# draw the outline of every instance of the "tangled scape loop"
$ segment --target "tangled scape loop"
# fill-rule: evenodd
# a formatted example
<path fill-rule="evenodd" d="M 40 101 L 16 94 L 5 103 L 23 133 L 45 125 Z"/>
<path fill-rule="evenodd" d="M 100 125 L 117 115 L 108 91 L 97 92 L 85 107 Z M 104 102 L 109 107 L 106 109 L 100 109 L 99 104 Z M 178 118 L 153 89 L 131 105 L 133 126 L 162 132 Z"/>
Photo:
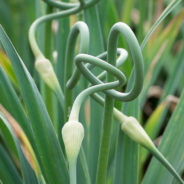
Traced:
<path fill-rule="evenodd" d="M 123 23 L 116 23 L 112 28 L 109 35 L 107 48 L 107 52 L 102 54 L 97 57 L 87 55 L 89 44 L 89 31 L 87 25 L 83 22 L 77 22 L 73 27 L 70 33 L 67 46 L 66 55 L 66 62 L 65 70 L 66 72 L 64 82 L 68 86 L 66 87 L 70 89 L 74 87 L 80 75 L 80 71 L 85 76 L 88 81 L 94 85 L 102 84 L 101 80 L 92 74 L 92 73 L 89 69 L 94 67 L 94 65 L 106 70 L 117 77 L 116 74 L 120 74 L 118 78 L 119 82 L 115 82 L 110 86 L 109 84 L 106 88 L 110 90 L 105 90 L 104 92 L 113 98 L 118 100 L 125 101 L 130 101 L 137 97 L 140 92 L 142 88 L 143 82 L 143 61 L 141 49 L 135 36 L 131 29 L 127 25 Z M 64 11 L 61 11 L 43 16 L 39 18 L 31 25 L 29 33 L 29 38 L 31 47 L 36 58 L 44 55 L 43 54 L 37 44 L 36 39 L 35 33 L 39 25 L 49 20 L 55 19 L 71 15 L 76 13 L 86 8 L 89 8 L 95 4 L 100 0 L 92 0 L 86 3 L 81 0 L 80 3 L 66 3 L 57 1 L 49 0 L 44 0 L 45 2 L 54 7 L 62 9 Z M 135 75 L 134 87 L 130 91 L 126 93 L 122 93 L 111 88 L 121 87 L 125 84 L 126 78 L 122 72 L 112 69 L 112 65 L 116 66 L 116 56 L 118 52 L 120 55 L 119 62 L 117 62 L 117 66 L 121 65 L 125 59 L 127 53 L 122 49 L 117 49 L 118 38 L 121 33 L 124 37 L 130 50 L 130 55 L 132 59 L 134 66 L 134 77 Z M 80 53 L 75 57 L 75 61 L 78 68 L 79 69 L 75 69 L 74 74 L 70 68 L 72 65 L 72 61 L 74 57 L 75 44 L 79 33 L 80 33 Z M 103 61 L 103 59 L 107 58 L 108 63 Z M 100 76 L 104 79 L 105 73 Z M 91 64 L 84 65 L 84 62 Z M 72 77 L 70 79 L 71 73 L 73 73 Z"/>
<path fill-rule="evenodd" d="M 36 31 L 39 25 L 47 21 L 64 17 L 77 13 L 96 4 L 100 0 L 88 0 L 90 1 L 79 0 L 79 3 L 67 3 L 59 1 L 49 0 L 43 0 L 50 6 L 61 9 L 60 11 L 45 15 L 34 21 L 29 30 L 29 39 L 31 47 L 36 59 L 38 71 L 49 72 L 41 75 L 45 77 L 45 81 L 55 92 L 64 111 L 64 122 L 68 121 L 68 115 L 70 120 L 65 124 L 63 132 L 66 137 L 67 143 L 70 130 L 72 139 L 77 131 L 71 130 L 72 126 L 79 127 L 82 131 L 80 144 L 78 144 L 79 148 L 76 154 L 76 159 L 80 148 L 83 137 L 83 129 L 81 125 L 78 121 L 79 113 L 81 105 L 90 94 L 99 104 L 104 105 L 104 112 L 103 135 L 107 139 L 102 139 L 101 148 L 99 155 L 99 163 L 97 171 L 97 178 L 98 184 L 104 176 L 105 178 L 104 167 L 108 162 L 108 157 L 106 153 L 108 152 L 110 141 L 110 133 L 112 121 L 111 117 L 114 116 L 121 124 L 121 129 L 135 141 L 149 150 L 182 184 L 182 180 L 175 170 L 154 145 L 149 137 L 140 125 L 135 118 L 126 116 L 115 108 L 113 103 L 114 99 L 121 101 L 132 101 L 139 95 L 143 86 L 144 71 L 142 51 L 150 35 L 156 28 L 156 23 L 153 27 L 151 31 L 145 39 L 140 47 L 136 37 L 130 27 L 124 23 L 120 22 L 115 24 L 110 31 L 107 42 L 107 51 L 97 56 L 88 55 L 88 50 L 90 42 L 90 34 L 86 23 L 79 21 L 72 27 L 67 40 L 65 59 L 64 82 L 64 88 L 62 91 L 52 66 L 40 49 L 36 41 Z M 114 89 L 121 89 L 126 83 L 126 78 L 123 72 L 117 68 L 122 65 L 123 65 L 128 56 L 128 52 L 122 48 L 118 48 L 118 39 L 121 34 L 126 41 L 131 59 L 133 63 L 133 69 L 127 87 L 130 91 L 126 92 L 121 92 Z M 72 99 L 73 95 L 72 90 L 76 85 L 79 80 L 81 72 L 88 81 L 89 81 L 91 86 L 81 92 L 77 97 L 73 103 Z M 69 169 L 70 171 L 70 179 L 71 183 L 76 183 L 76 164 Z M 97 76 L 96 77 L 92 71 L 94 67 L 97 67 L 104 71 Z M 75 55 L 75 50 L 78 36 L 80 36 L 79 53 Z M 105 93 L 105 99 L 97 93 L 97 92 L 101 92 Z M 117 60 L 117 55 L 119 56 Z"/>

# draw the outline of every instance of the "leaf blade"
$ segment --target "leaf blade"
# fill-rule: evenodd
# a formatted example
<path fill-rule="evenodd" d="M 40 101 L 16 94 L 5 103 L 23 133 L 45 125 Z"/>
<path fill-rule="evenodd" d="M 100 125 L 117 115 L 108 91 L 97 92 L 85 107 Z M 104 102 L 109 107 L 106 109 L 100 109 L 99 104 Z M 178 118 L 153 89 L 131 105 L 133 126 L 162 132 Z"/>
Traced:
<path fill-rule="evenodd" d="M 68 183 L 68 172 L 66 168 L 66 165 L 64 157 L 58 140 L 47 111 L 45 106 L 40 95 L 36 86 L 33 80 L 22 61 L 15 50 L 3 29 L 0 26 L 0 39 L 3 46 L 6 52 L 9 57 L 16 76 L 19 83 L 24 101 L 28 111 L 29 117 L 31 121 L 33 129 L 36 139 L 36 143 L 39 153 L 39 157 L 41 169 L 44 176 L 47 182 L 52 183 Z"/>

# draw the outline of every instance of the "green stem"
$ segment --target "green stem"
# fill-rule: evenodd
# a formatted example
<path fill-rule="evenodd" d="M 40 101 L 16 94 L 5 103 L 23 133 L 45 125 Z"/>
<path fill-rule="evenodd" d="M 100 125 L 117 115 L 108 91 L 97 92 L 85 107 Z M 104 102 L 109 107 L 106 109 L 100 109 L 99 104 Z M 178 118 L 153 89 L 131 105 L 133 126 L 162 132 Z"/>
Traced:
<path fill-rule="evenodd" d="M 46 57 L 48 58 L 51 59 L 51 53 L 52 55 L 51 46 L 51 36 L 52 38 L 51 33 L 51 21 L 47 21 L 45 25 L 45 41 L 44 48 L 45 46 L 44 51 L 45 58 Z M 52 13 L 52 7 L 48 6 L 47 7 L 46 14 Z"/>
<path fill-rule="evenodd" d="M 103 122 L 103 131 L 101 141 L 100 151 L 98 165 L 96 181 L 96 184 L 102 184 L 106 183 L 106 178 L 108 161 L 109 153 L 110 143 L 110 139 L 112 123 L 113 108 L 114 102 L 111 97 L 106 96 L 105 103 L 104 121 Z"/>
<path fill-rule="evenodd" d="M 80 3 L 84 1 L 80 0 L 82 1 L 75 6 L 72 5 L 72 9 L 70 5 L 70 9 L 69 9 L 62 11 L 45 15 L 35 20 L 32 24 L 29 30 L 29 40 L 31 48 L 36 58 L 42 56 L 43 54 L 38 46 L 37 42 L 36 41 L 36 36 L 35 34 L 37 29 L 41 24 L 45 22 L 53 19 L 57 19 L 71 15 L 77 13 L 83 9 L 88 8 L 99 2 L 99 0 L 94 0 L 90 1 L 87 3 L 86 4 L 82 3 Z M 51 2 L 53 1 L 48 1 Z M 54 0 L 53 3 L 55 2 Z M 68 3 L 63 3 L 66 4 Z"/>
<path fill-rule="evenodd" d="M 69 3 L 63 2 L 52 0 L 44 0 L 44 2 L 45 2 L 51 6 L 52 6 L 62 9 L 68 9 L 73 8 L 79 5 L 78 3 Z"/>
<path fill-rule="evenodd" d="M 77 183 L 76 178 L 76 160 L 73 164 L 73 162 L 71 163 L 69 163 L 69 174 L 70 180 L 70 184 L 76 184 Z"/>
<path fill-rule="evenodd" d="M 159 150 L 155 147 L 151 149 L 147 148 L 160 162 L 164 165 L 173 176 L 177 179 L 179 183 L 184 184 L 184 182 L 180 176 L 173 167 L 166 159 Z"/>
<path fill-rule="evenodd" d="M 106 87 L 107 84 L 103 84 L 98 78 L 96 78 L 82 62 L 88 62 L 91 64 L 98 66 L 102 68 L 106 66 L 106 70 L 110 72 L 112 67 L 116 64 L 117 46 L 118 39 L 120 32 L 124 36 L 128 44 L 134 64 L 135 70 L 135 83 L 133 89 L 127 93 L 122 93 L 111 90 L 107 90 L 103 93 L 107 93 L 105 105 L 104 124 L 102 141 L 100 149 L 98 170 L 97 171 L 97 175 L 96 182 L 99 184 L 102 182 L 105 182 L 107 167 L 109 147 L 110 137 L 110 130 L 107 128 L 111 128 L 112 124 L 113 104 L 113 98 L 124 101 L 129 101 L 135 98 L 140 92 L 142 88 L 143 80 L 143 60 L 141 50 L 135 36 L 129 27 L 125 24 L 121 23 L 116 23 L 111 30 L 109 38 L 107 54 L 107 59 L 110 64 L 108 64 L 102 60 L 98 58 L 93 57 L 86 54 L 79 54 L 76 58 L 76 64 L 85 77 L 93 84 L 97 85 L 99 91 L 102 90 L 101 85 L 103 85 Z M 69 120 L 78 120 L 79 112 L 82 102 L 86 97 L 92 93 L 96 92 L 97 88 L 94 87 L 88 88 L 88 90 L 81 93 L 74 102 L 72 110 L 70 116 Z M 117 85 L 122 84 L 127 80 L 122 72 L 118 83 L 113 84 L 117 87 Z M 74 81 L 72 87 L 72 89 L 78 79 L 74 74 L 67 83 L 67 86 L 73 82 L 70 81 Z M 109 82 L 114 80 L 114 77 L 108 73 L 107 76 L 107 81 Z M 114 73 L 112 74 L 116 76 L 118 74 Z M 116 73 L 120 72 L 118 69 Z M 89 91 L 93 89 L 93 92 Z M 100 84 L 99 86 L 96 84 Z"/>
<path fill-rule="evenodd" d="M 72 106 L 72 90 L 71 90 L 67 87 L 66 86 L 67 81 L 69 80 L 72 74 L 73 66 L 74 54 L 77 38 L 79 34 L 81 35 L 80 44 L 80 53 L 86 53 L 88 52 L 89 42 L 89 31 L 87 25 L 83 22 L 77 22 L 72 28 L 69 35 L 67 42 L 66 51 L 65 64 L 64 83 L 64 93 L 65 99 L 64 116 L 65 114 L 64 120 L 65 122 L 68 118 L 68 115 L 70 110 Z M 76 72 L 75 79 L 76 80 L 78 80 L 80 75 L 80 73 L 75 67 L 75 74 Z"/>
<path fill-rule="evenodd" d="M 75 69 L 72 75 L 69 79 L 69 81 L 67 81 L 67 88 L 72 89 L 77 83 L 79 79 L 81 73 L 75 68 Z M 119 54 L 119 58 L 118 58 L 116 63 L 116 67 L 120 67 L 124 63 L 128 56 L 128 55 L 127 51 L 121 48 L 118 48 L 117 50 L 117 54 Z M 97 56 L 97 58 L 104 60 L 106 60 L 107 56 L 107 51 L 106 51 L 102 53 Z M 106 76 L 107 71 L 104 71 L 98 75 L 97 78 L 101 80 L 104 80 Z M 96 66 L 95 64 L 93 65 L 89 63 L 87 63 L 86 66 L 89 70 L 91 70 Z M 87 54 L 85 58 L 88 58 L 88 56 Z M 69 63 L 70 60 L 68 58 L 68 63 Z M 66 72 L 69 72 L 67 71 L 71 69 L 66 70 L 65 68 Z M 69 65 L 70 67 L 72 66 L 68 64 Z M 71 52 L 70 55 L 72 55 Z M 69 75 L 68 76 L 69 78 Z"/>
<path fill-rule="evenodd" d="M 182 184 L 184 184 L 183 180 L 181 178 L 173 167 L 166 159 L 162 154 L 155 146 L 150 146 L 152 147 L 148 146 L 147 147 L 143 146 L 148 150 L 162 163 L 175 178 Z M 117 121 L 123 123 L 126 119 L 128 117 L 121 112 L 115 108 L 113 108 L 113 113 L 114 117 Z M 104 104 L 104 100 L 103 98 L 96 94 L 93 94 L 91 95 L 93 99 L 99 103 L 99 104 L 103 106 Z"/>
<path fill-rule="evenodd" d="M 52 120 L 53 123 L 54 121 L 53 122 L 54 119 L 54 112 L 53 101 L 53 97 L 51 89 L 44 83 L 42 85 L 42 96 L 45 97 L 44 99 L 47 109 Z M 45 27 L 45 34 L 44 38 L 45 44 L 44 43 L 45 48 L 44 49 L 44 53 L 45 57 L 49 58 L 50 59 L 51 59 L 51 55 L 52 51 L 51 46 L 51 21 L 47 21 L 49 22 L 46 22 Z M 52 7 L 48 6 L 47 7 L 46 14 L 47 12 L 47 14 L 52 12 Z"/>
<path fill-rule="evenodd" d="M 56 95 L 60 105 L 61 105 L 61 107 L 64 111 L 64 96 L 62 91 L 61 88 L 58 88 L 55 92 Z"/>
<path fill-rule="evenodd" d="M 51 21 L 52 19 L 56 19 L 74 14 L 80 11 L 85 8 L 92 6 L 98 2 L 100 0 L 92 0 L 85 4 L 84 0 L 80 0 L 80 3 L 74 4 L 59 2 L 54 1 L 50 0 L 45 0 L 47 3 L 54 6 L 58 4 L 60 7 L 61 9 L 63 5 L 64 10 L 66 8 L 71 8 L 62 12 L 52 13 L 41 17 L 34 21 L 29 30 L 29 39 L 30 45 L 34 54 L 36 58 L 43 57 L 43 54 L 38 45 L 36 41 L 36 31 L 39 26 L 43 23 L 47 21 Z M 56 91 L 55 92 L 59 99 L 60 105 L 61 103 L 62 108 L 64 107 L 63 94 L 61 89 L 59 89 Z M 72 102 L 71 98 L 72 96 L 70 91 L 68 95 L 67 96 L 67 100 L 65 101 L 69 103 L 65 106 L 65 111 L 68 112 L 68 108 Z M 46 47 L 47 49 L 47 45 L 46 43 Z M 65 113 L 66 115 L 69 113 Z M 84 46 L 83 48 L 85 48 Z M 65 118 L 66 120 L 66 117 Z"/>
<path fill-rule="evenodd" d="M 91 184 L 91 181 L 88 168 L 86 157 L 82 146 L 81 149 L 79 156 L 80 160 L 83 170 L 86 182 L 85 180 L 85 184 Z"/>
<path fill-rule="evenodd" d="M 43 56 L 43 54 L 38 46 L 37 42 L 36 41 L 36 31 L 41 24 L 47 21 L 49 21 L 53 19 L 57 19 L 63 17 L 69 16 L 69 15 L 77 13 L 82 8 L 78 7 L 76 7 L 74 8 L 60 12 L 48 14 L 49 15 L 45 15 L 35 20 L 32 24 L 29 30 L 29 39 L 30 45 L 34 54 L 36 58 L 42 56 Z"/>
<path fill-rule="evenodd" d="M 92 94 L 99 91 L 103 91 L 109 89 L 115 88 L 124 84 L 125 80 L 126 80 L 124 74 L 118 70 L 115 66 L 113 66 L 102 60 L 95 58 L 95 57 L 84 54 L 79 54 L 75 59 L 76 65 L 78 66 L 79 70 L 83 70 L 86 66 L 81 62 L 84 62 L 96 65 L 109 72 L 109 76 L 110 74 L 110 73 L 118 78 L 118 81 L 111 82 L 107 83 L 102 83 L 88 88 L 80 93 L 77 97 L 73 104 L 69 119 L 70 120 L 78 120 L 79 114 L 80 109 L 82 104 L 87 97 Z M 88 77 L 93 74 L 90 71 L 89 70 Z M 86 72 L 85 70 L 84 73 Z"/>
<path fill-rule="evenodd" d="M 128 44 L 131 55 L 132 60 L 134 64 L 134 74 L 135 72 L 134 78 L 135 76 L 134 84 L 131 90 L 125 93 L 123 93 L 113 90 L 104 91 L 105 94 L 107 94 L 113 98 L 117 100 L 124 101 L 130 101 L 134 99 L 138 96 L 141 91 L 143 85 L 144 71 L 143 59 L 141 49 L 135 36 L 130 27 L 123 23 L 117 23 L 112 27 L 111 32 L 113 32 L 112 40 L 114 39 L 118 39 L 120 33 L 124 36 L 127 43 Z M 82 65 L 78 65 L 78 67 L 81 67 L 81 71 L 88 81 L 94 85 L 96 85 L 102 83 L 97 77 L 92 74 L 91 73 L 87 67 Z M 72 89 L 78 80 L 75 77 L 75 70 L 74 73 L 67 83 L 67 86 L 70 86 Z M 83 61 L 93 56 L 91 56 L 84 54 L 83 57 Z M 117 47 L 113 51 L 115 55 L 114 59 L 116 60 Z M 98 59 L 100 62 L 100 59 L 96 57 L 96 62 Z M 70 84 L 74 81 L 72 87 Z M 111 45 L 113 48 L 114 44 L 113 46 L 114 42 Z M 95 66 L 98 63 L 94 63 Z M 109 54 L 109 50 L 107 53 Z"/>
<path fill-rule="evenodd" d="M 68 9 L 76 7 L 80 5 L 81 3 L 83 7 L 83 9 L 84 9 L 88 8 L 94 5 L 100 1 L 101 0 L 94 0 L 88 1 L 86 4 L 84 0 L 78 0 L 81 2 L 79 3 L 69 3 L 63 2 L 52 0 L 44 0 L 46 3 L 52 6 L 62 9 Z"/>
<path fill-rule="evenodd" d="M 112 122 L 113 112 L 114 102 L 113 98 L 107 95 L 105 97 L 105 105 L 104 109 L 105 109 L 104 113 L 103 130 L 102 135 L 100 148 L 99 153 L 99 159 L 97 170 L 96 184 L 101 184 L 106 183 L 108 161 L 110 146 L 110 141 Z M 110 32 L 108 40 L 107 55 L 107 61 L 114 66 L 116 65 L 116 57 L 117 47 L 119 32 L 115 27 L 113 27 Z M 114 79 L 114 77 L 108 73 L 107 74 L 107 82 L 113 81 Z"/>
<path fill-rule="evenodd" d="M 117 82 L 114 82 L 103 84 L 98 85 L 90 87 L 84 90 L 78 95 L 73 104 L 71 112 L 69 117 L 69 121 L 73 121 L 72 120 L 78 121 L 80 109 L 82 104 L 87 98 L 87 97 L 93 93 L 100 91 L 102 91 L 113 88 L 119 84 L 119 82 L 115 81 Z"/>

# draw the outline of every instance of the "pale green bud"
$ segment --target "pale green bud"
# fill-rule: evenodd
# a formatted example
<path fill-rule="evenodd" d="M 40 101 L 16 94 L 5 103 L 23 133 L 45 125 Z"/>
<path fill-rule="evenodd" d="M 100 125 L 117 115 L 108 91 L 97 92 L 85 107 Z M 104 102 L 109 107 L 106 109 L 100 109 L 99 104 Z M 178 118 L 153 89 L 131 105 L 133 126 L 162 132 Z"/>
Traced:
<path fill-rule="evenodd" d="M 80 149 L 84 136 L 84 129 L 82 124 L 76 121 L 70 121 L 66 123 L 62 129 L 62 137 L 64 142 L 66 154 L 69 162 L 75 162 L 79 153 Z"/>
<path fill-rule="evenodd" d="M 154 146 L 153 142 L 152 141 L 149 137 L 145 131 L 134 117 L 127 117 L 123 123 L 121 124 L 121 128 L 131 139 L 140 144 L 146 147 L 147 148 L 153 148 Z"/>
<path fill-rule="evenodd" d="M 56 75 L 53 69 L 53 67 L 49 60 L 43 57 L 38 57 L 40 58 L 37 58 L 35 63 L 35 67 L 43 80 L 50 88 L 54 90 L 59 88 L 59 83 L 57 79 Z"/>

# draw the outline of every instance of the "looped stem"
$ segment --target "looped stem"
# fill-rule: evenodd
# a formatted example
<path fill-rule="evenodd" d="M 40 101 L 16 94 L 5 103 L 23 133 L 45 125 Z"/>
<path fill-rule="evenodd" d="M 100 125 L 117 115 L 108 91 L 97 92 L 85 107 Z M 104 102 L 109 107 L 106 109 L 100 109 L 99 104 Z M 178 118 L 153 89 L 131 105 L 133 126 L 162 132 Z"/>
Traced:
<path fill-rule="evenodd" d="M 113 61 L 112 60 L 116 61 L 117 49 L 118 48 L 114 45 L 117 45 L 118 38 L 120 33 L 124 36 L 128 44 L 129 50 L 130 48 L 130 53 L 134 66 L 135 76 L 134 87 L 128 92 L 124 93 L 117 91 L 113 89 L 112 90 L 104 91 L 104 93 L 113 98 L 122 101 L 130 101 L 136 98 L 139 94 L 142 88 L 143 84 L 143 79 L 144 75 L 143 68 L 143 59 L 141 50 L 137 40 L 134 34 L 130 28 L 126 24 L 122 23 L 116 23 L 112 28 L 110 33 L 108 46 L 107 57 L 109 57 L 109 61 Z M 84 68 L 81 71 L 88 81 L 94 85 L 100 84 L 101 82 L 98 77 L 94 76 L 87 68 L 87 67 L 82 66 L 80 66 Z M 67 85 L 68 88 L 73 88 L 73 87 L 77 82 L 79 78 L 79 74 L 74 71 L 74 72 L 70 79 L 68 80 Z M 89 65 L 91 69 L 91 65 Z M 85 56 L 88 57 L 88 55 Z"/>
<path fill-rule="evenodd" d="M 86 53 L 88 52 L 89 42 L 89 33 L 88 26 L 83 22 L 77 22 L 72 28 L 69 35 L 67 42 L 66 50 L 65 65 L 64 84 L 65 105 L 64 112 L 65 116 L 64 120 L 66 121 L 67 120 L 68 112 L 72 105 L 72 90 L 69 90 L 66 86 L 66 84 L 72 74 L 73 64 L 72 62 L 74 58 L 75 48 L 78 35 L 80 34 L 80 48 L 79 53 Z M 79 79 L 80 75 L 80 73 L 76 67 L 75 68 L 75 80 L 72 81 L 70 85 L 73 86 L 75 85 L 75 81 Z"/>
<path fill-rule="evenodd" d="M 50 5 L 63 9 L 65 10 L 63 11 L 62 11 L 45 15 L 35 20 L 32 24 L 29 30 L 29 40 L 31 48 L 36 58 L 43 55 L 43 54 L 38 46 L 37 42 L 36 41 L 36 37 L 35 33 L 38 27 L 38 26 L 47 21 L 54 19 L 56 19 L 68 16 L 74 14 L 75 14 L 82 10 L 90 7 L 99 2 L 99 0 L 92 0 L 87 3 L 84 2 L 84 0 L 80 0 L 80 3 L 67 3 L 50 0 L 43 0 Z"/>
<path fill-rule="evenodd" d="M 68 89 L 72 89 L 77 83 L 79 80 L 79 78 L 81 74 L 82 73 L 78 72 L 77 68 L 75 68 L 72 75 L 71 76 L 68 80 L 66 84 L 66 86 Z M 128 54 L 126 50 L 121 48 L 118 48 L 116 53 L 120 55 L 118 59 L 117 58 L 116 67 L 120 67 L 124 63 L 127 58 Z M 98 58 L 104 60 L 106 60 L 107 56 L 107 51 L 106 51 L 102 53 L 95 57 L 98 59 Z M 87 63 L 85 67 L 85 68 L 89 68 L 87 69 L 91 70 L 96 66 L 89 63 Z M 101 73 L 97 78 L 103 80 L 106 75 L 106 71 L 105 71 Z M 87 58 L 90 55 L 86 55 Z M 79 52 L 82 53 L 86 53 L 84 52 Z M 91 79 L 89 76 L 89 80 Z M 71 67 L 70 64 L 69 67 Z M 95 78 L 95 76 L 92 77 Z M 87 73 L 86 75 L 88 75 Z"/>
<path fill-rule="evenodd" d="M 98 59 L 97 61 L 95 57 L 91 56 L 86 57 L 86 55 L 82 54 L 80 54 L 75 57 L 76 66 L 77 65 L 80 71 L 81 71 L 85 68 L 82 68 L 86 66 L 81 63 L 83 62 L 88 63 L 95 64 L 100 67 L 112 74 L 118 78 L 118 81 L 111 82 L 107 83 L 101 83 L 101 84 L 90 87 L 80 93 L 77 97 L 73 104 L 69 119 L 70 120 L 78 120 L 80 110 L 82 102 L 84 102 L 87 97 L 92 94 L 99 91 L 103 91 L 109 89 L 115 88 L 122 85 L 125 81 L 126 79 L 123 73 L 119 71 L 116 67 L 112 66 L 106 62 L 103 62 L 105 61 Z"/>
<path fill-rule="evenodd" d="M 77 6 L 82 3 L 83 9 L 89 8 L 90 7 L 99 2 L 101 0 L 92 0 L 86 3 L 85 4 L 84 0 L 80 0 L 80 3 L 71 3 L 61 2 L 54 0 L 44 0 L 46 3 L 54 7 L 61 9 L 68 9 L 73 8 Z"/>
<path fill-rule="evenodd" d="M 43 54 L 38 46 L 37 42 L 36 41 L 36 31 L 41 24 L 47 21 L 49 21 L 53 19 L 57 19 L 63 17 L 69 16 L 69 15 L 77 13 L 79 10 L 80 12 L 81 7 L 79 6 L 77 6 L 68 10 L 66 10 L 59 12 L 53 13 L 46 15 L 43 16 L 35 20 L 32 24 L 29 30 L 29 39 L 30 45 L 34 55 L 35 55 L 36 58 L 42 56 L 43 56 Z"/>

